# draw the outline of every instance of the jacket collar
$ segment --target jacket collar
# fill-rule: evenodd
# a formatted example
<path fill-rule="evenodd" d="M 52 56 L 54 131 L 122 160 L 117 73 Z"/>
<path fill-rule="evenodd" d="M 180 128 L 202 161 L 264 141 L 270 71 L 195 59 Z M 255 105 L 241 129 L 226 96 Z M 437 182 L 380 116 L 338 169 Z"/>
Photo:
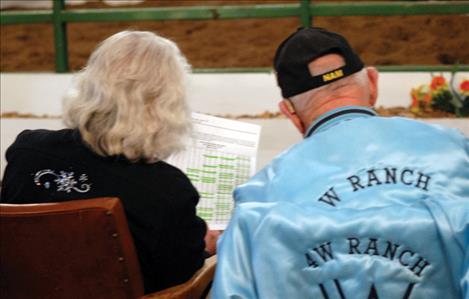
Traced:
<path fill-rule="evenodd" d="M 316 133 L 324 130 L 339 123 L 339 122 L 356 118 L 375 116 L 378 114 L 375 111 L 369 108 L 360 106 L 347 106 L 332 110 L 322 115 L 318 118 L 309 126 L 307 130 L 304 138 L 307 138 Z"/>

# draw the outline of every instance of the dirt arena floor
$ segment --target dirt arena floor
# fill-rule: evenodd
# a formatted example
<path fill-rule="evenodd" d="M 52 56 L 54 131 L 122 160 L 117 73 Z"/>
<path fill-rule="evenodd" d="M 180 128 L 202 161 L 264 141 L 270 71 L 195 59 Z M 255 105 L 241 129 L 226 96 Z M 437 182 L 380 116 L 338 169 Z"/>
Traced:
<path fill-rule="evenodd" d="M 70 67 L 73 71 L 83 67 L 90 53 L 99 42 L 108 36 L 119 31 L 128 29 L 154 31 L 177 42 L 193 66 L 197 68 L 246 67 L 270 67 L 274 52 L 278 44 L 300 25 L 298 18 L 217 20 L 201 21 L 159 21 L 96 23 L 72 23 L 68 25 L 68 46 Z M 341 33 L 346 36 L 368 65 L 412 65 L 427 64 L 431 65 L 454 64 L 469 64 L 469 40 L 467 36 L 469 29 L 469 15 L 448 15 L 444 16 L 348 17 L 318 17 L 313 20 L 313 25 L 327 28 Z M 0 33 L 0 72 L 35 71 L 54 71 L 53 27 L 49 24 L 29 24 L 27 25 L 2 25 Z M 135 7 L 154 6 L 170 6 L 270 3 L 289 2 L 293 1 L 176 1 L 148 0 Z M 71 8 L 96 8 L 107 7 L 102 2 L 96 2 Z"/>

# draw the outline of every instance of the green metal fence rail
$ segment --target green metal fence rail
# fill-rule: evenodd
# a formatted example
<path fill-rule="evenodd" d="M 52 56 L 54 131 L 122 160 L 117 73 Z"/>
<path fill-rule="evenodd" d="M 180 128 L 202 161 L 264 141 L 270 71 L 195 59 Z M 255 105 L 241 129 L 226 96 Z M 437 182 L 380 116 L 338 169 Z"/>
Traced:
<path fill-rule="evenodd" d="M 324 3 L 305 0 L 298 0 L 298 3 L 280 4 L 221 6 L 166 7 L 162 8 L 132 8 L 110 9 L 81 9 L 65 10 L 64 0 L 53 0 L 53 11 L 29 11 L 25 12 L 11 11 L 0 12 L 0 25 L 35 23 L 52 23 L 54 27 L 55 50 L 56 56 L 56 72 L 65 72 L 69 71 L 67 45 L 67 23 L 82 22 L 138 21 L 177 20 L 237 19 L 244 18 L 267 18 L 298 17 L 302 26 L 311 26 L 313 17 L 320 16 L 387 16 L 469 14 L 469 1 L 407 2 L 344 2 L 336 3 L 330 2 Z M 469 65 L 445 65 L 441 66 L 383 66 L 377 68 L 383 71 L 469 71 Z M 224 68 L 222 69 L 196 69 L 195 72 L 271 72 L 269 68 Z"/>
<path fill-rule="evenodd" d="M 376 66 L 380 72 L 436 72 L 434 73 L 443 72 L 454 72 L 469 71 L 469 65 L 459 65 L 398 65 Z M 193 69 L 193 73 L 271 73 L 273 68 L 265 67 L 243 67 L 235 68 L 232 67 L 228 68 L 197 68 Z"/>

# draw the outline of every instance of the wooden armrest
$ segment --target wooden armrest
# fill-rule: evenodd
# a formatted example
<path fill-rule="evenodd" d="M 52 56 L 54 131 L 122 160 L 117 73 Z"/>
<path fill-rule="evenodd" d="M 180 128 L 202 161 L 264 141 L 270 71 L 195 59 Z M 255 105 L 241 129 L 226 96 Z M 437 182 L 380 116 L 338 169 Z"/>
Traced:
<path fill-rule="evenodd" d="M 141 299 L 200 299 L 211 285 L 211 283 L 213 280 L 215 271 L 216 263 L 216 255 L 206 259 L 203 267 L 194 274 L 191 279 L 184 283 L 176 286 L 143 296 Z"/>

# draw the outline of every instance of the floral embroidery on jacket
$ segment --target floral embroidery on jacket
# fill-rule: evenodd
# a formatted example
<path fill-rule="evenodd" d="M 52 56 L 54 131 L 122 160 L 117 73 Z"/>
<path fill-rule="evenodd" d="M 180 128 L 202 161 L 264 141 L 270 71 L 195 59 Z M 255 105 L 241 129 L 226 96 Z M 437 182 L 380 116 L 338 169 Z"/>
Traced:
<path fill-rule="evenodd" d="M 51 181 L 56 184 L 56 192 L 65 192 L 69 193 L 72 191 L 80 192 L 81 193 L 85 193 L 91 190 L 91 185 L 88 181 L 88 177 L 86 174 L 82 174 L 76 179 L 73 172 L 62 171 L 62 170 L 57 173 L 56 171 L 49 169 L 44 169 L 37 172 L 34 176 L 34 183 L 38 186 L 42 186 L 46 189 L 51 189 Z M 48 179 L 52 175 L 52 180 Z"/>

